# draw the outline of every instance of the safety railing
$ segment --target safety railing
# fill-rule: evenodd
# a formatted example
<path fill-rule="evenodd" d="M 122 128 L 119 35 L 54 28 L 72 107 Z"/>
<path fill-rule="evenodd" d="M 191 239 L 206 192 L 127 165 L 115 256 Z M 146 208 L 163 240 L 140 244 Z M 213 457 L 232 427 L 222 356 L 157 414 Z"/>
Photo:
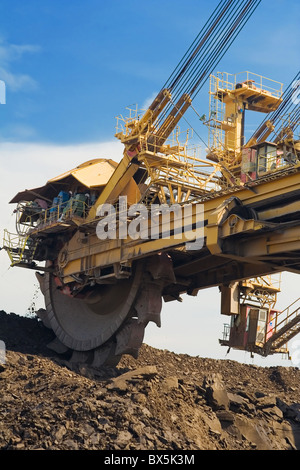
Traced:
<path fill-rule="evenodd" d="M 40 213 L 40 216 L 38 226 L 54 222 L 59 222 L 77 217 L 81 218 L 85 218 L 91 206 L 83 199 L 74 197 L 70 199 L 66 202 L 60 204 L 54 205 L 45 210 Z"/>
<path fill-rule="evenodd" d="M 191 149 L 177 145 L 166 147 L 166 154 L 163 155 L 153 152 L 153 145 L 146 142 L 141 153 L 139 158 L 143 161 L 147 169 L 152 184 L 167 185 L 171 185 L 178 188 L 187 189 L 193 194 L 201 194 L 217 192 L 224 186 L 224 182 L 221 176 L 220 170 L 221 168 L 219 164 L 198 158 L 196 151 L 194 155 Z"/>
<path fill-rule="evenodd" d="M 11 262 L 11 266 L 18 264 L 25 260 L 27 263 L 32 261 L 35 249 L 35 245 L 33 241 L 29 240 L 28 236 L 23 237 L 16 234 L 11 233 L 4 229 L 3 243 L 3 247 L 7 252 Z"/>
<path fill-rule="evenodd" d="M 256 290 L 259 289 L 268 291 L 269 290 L 272 292 L 280 292 L 281 288 L 281 273 L 277 273 L 275 274 L 260 276 L 258 276 L 254 278 L 248 279 L 243 281 L 243 286 L 246 286 L 251 288 L 255 295 Z"/>
<path fill-rule="evenodd" d="M 116 135 L 120 134 L 120 133 L 127 137 L 131 134 L 132 130 L 132 128 L 141 118 L 144 114 L 145 110 L 139 110 L 136 104 L 134 108 L 130 107 L 126 107 L 126 109 L 127 115 L 123 116 L 122 114 L 116 117 Z"/>
<path fill-rule="evenodd" d="M 257 74 L 248 71 L 244 71 L 236 74 L 232 74 L 225 72 L 218 72 L 213 78 L 213 86 L 210 91 L 211 93 L 215 93 L 220 90 L 232 90 L 236 89 L 237 85 L 243 85 L 269 94 L 278 99 L 281 97 L 283 89 L 283 84 L 279 82 Z"/>
<path fill-rule="evenodd" d="M 74 218 L 85 219 L 89 211 L 91 206 L 89 202 L 86 202 L 86 197 L 83 195 L 77 195 L 82 197 L 77 197 L 71 198 L 67 201 L 58 204 L 54 204 L 47 209 L 37 208 L 33 209 L 32 203 L 23 204 L 22 209 L 18 217 L 17 229 L 19 237 L 21 238 L 35 231 L 38 231 L 52 224 L 57 224 L 74 219 Z"/>
<path fill-rule="evenodd" d="M 248 71 L 244 71 L 234 75 L 234 82 L 235 88 L 238 83 L 241 83 L 247 85 L 255 89 L 259 89 L 260 91 L 268 93 L 277 98 L 281 97 L 283 89 L 283 84 L 279 82 L 257 74 Z"/>
<path fill-rule="evenodd" d="M 258 176 L 263 176 L 269 173 L 275 172 L 279 170 L 299 163 L 299 161 L 297 157 L 294 153 L 290 152 L 285 154 L 283 151 L 279 151 L 275 149 L 263 154 L 259 154 L 257 157 L 257 172 Z"/>
<path fill-rule="evenodd" d="M 282 311 L 276 313 L 273 323 L 274 325 L 272 329 L 272 335 L 279 332 L 283 327 L 287 325 L 298 316 L 300 315 L 300 297 L 297 299 Z"/>
<path fill-rule="evenodd" d="M 225 342 L 229 341 L 230 337 L 230 328 L 231 330 L 230 324 L 226 323 L 223 324 L 222 340 L 220 340 Z"/>
<path fill-rule="evenodd" d="M 240 152 L 240 137 L 238 133 L 234 131 L 236 125 L 234 116 L 226 115 L 226 106 L 228 93 L 240 93 L 241 90 L 251 94 L 262 95 L 266 98 L 270 98 L 272 102 L 281 98 L 283 86 L 282 83 L 267 78 L 247 71 L 242 73 L 232 74 L 225 72 L 218 72 L 210 76 L 209 107 L 209 115 L 205 123 L 209 129 L 208 144 L 211 154 L 215 155 L 219 161 L 223 161 L 227 168 L 232 169 L 239 166 Z M 265 163 L 276 170 L 277 166 L 276 158 L 271 162 Z M 269 168 L 266 170 L 262 167 L 261 171 L 265 171 L 270 172 Z"/>
<path fill-rule="evenodd" d="M 177 126 L 170 135 L 167 140 L 162 139 L 160 132 L 160 128 L 155 129 L 155 122 L 151 129 L 136 136 L 136 147 L 138 150 L 138 157 L 146 166 L 151 184 L 163 186 L 172 184 L 185 189 L 192 194 L 197 194 L 210 193 L 223 189 L 226 182 L 221 174 L 221 168 L 219 164 L 199 158 L 201 148 L 197 147 L 192 148 L 189 143 L 193 136 L 191 128 L 181 132 L 179 127 Z M 117 133 L 120 132 L 127 137 L 131 135 L 131 130 L 135 127 L 141 116 L 137 109 L 129 109 L 129 117 L 118 116 L 117 121 Z"/>

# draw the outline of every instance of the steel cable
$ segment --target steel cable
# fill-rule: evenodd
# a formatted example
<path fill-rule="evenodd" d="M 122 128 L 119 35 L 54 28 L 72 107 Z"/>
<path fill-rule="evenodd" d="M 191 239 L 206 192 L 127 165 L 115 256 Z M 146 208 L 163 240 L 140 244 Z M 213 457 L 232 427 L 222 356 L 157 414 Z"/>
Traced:
<path fill-rule="evenodd" d="M 261 1 L 262 0 L 229 0 L 226 1 L 222 0 L 189 49 L 190 54 L 186 53 L 184 57 L 169 78 L 164 87 L 172 90 L 172 103 L 176 102 L 183 93 L 187 93 L 191 98 L 198 93 L 215 66 L 219 62 L 234 40 L 251 16 Z M 160 117 L 156 123 L 158 129 L 161 122 L 168 113 L 170 109 L 175 107 L 170 102 L 166 108 L 163 116 Z M 176 70 L 180 70 L 175 77 L 174 77 Z M 184 65 L 179 69 L 180 64 Z"/>
<path fill-rule="evenodd" d="M 295 91 L 293 84 L 298 82 L 300 78 L 300 72 L 297 73 L 288 86 L 281 97 L 282 101 L 276 110 L 268 114 L 253 134 L 251 138 L 259 138 L 260 142 L 264 140 L 264 136 L 269 133 L 269 127 L 262 128 L 269 120 L 275 128 L 271 135 L 276 134 L 276 127 L 280 126 L 280 123 L 278 123 L 278 120 L 283 117 L 283 116 L 294 112 L 296 117 L 296 121 L 299 120 L 298 112 L 299 108 L 299 104 L 293 100 L 293 95 Z M 293 109 L 290 111 L 291 107 Z"/>

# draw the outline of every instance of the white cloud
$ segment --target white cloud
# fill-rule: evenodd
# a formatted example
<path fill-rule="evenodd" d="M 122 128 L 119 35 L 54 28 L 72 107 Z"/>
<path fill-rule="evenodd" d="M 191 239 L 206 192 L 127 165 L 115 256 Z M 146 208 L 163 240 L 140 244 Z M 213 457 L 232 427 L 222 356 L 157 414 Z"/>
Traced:
<path fill-rule="evenodd" d="M 14 44 L 10 44 L 6 42 L 2 39 L 0 39 L 0 78 L 5 81 L 6 85 L 14 92 L 22 90 L 29 90 L 36 89 L 38 85 L 36 81 L 31 77 L 27 74 L 19 73 L 11 71 L 12 63 L 16 62 L 21 59 L 24 54 L 32 53 L 36 53 L 40 51 L 40 47 L 36 45 L 25 44 L 21 45 Z"/>
<path fill-rule="evenodd" d="M 26 44 L 16 45 L 18 44 L 11 44 L 7 42 L 2 38 L 0 38 L 0 59 L 1 63 L 8 64 L 12 62 L 21 58 L 24 53 L 35 53 L 41 50 L 40 46 L 36 45 Z"/>
<path fill-rule="evenodd" d="M 110 142 L 98 142 L 75 145 L 59 145 L 39 143 L 22 143 L 4 142 L 0 143 L 0 199 L 1 203 L 0 216 L 0 246 L 2 246 L 3 232 L 5 228 L 15 233 L 15 217 L 13 213 L 15 206 L 8 203 L 19 191 L 44 185 L 50 179 L 86 161 L 96 158 L 110 158 L 118 163 L 122 157 L 123 147 L 118 140 Z M 25 314 L 35 292 L 36 279 L 33 271 L 16 268 L 10 268 L 9 258 L 4 250 L 0 252 L 0 296 L 1 300 L 0 309 L 10 312 Z M 40 307 L 43 307 L 43 298 L 39 296 Z"/>
<path fill-rule="evenodd" d="M 27 90 L 27 91 L 36 89 L 38 85 L 36 80 L 28 75 L 24 74 L 20 74 L 14 73 L 3 67 L 0 67 L 0 74 L 1 80 L 3 80 L 8 88 L 12 91 L 15 92 L 22 90 Z"/>
<path fill-rule="evenodd" d="M 19 191 L 43 185 L 49 179 L 77 166 L 85 161 L 95 158 L 110 158 L 119 162 L 122 156 L 123 148 L 122 144 L 118 140 L 110 142 L 100 142 L 66 145 L 59 145 L 43 143 L 24 143 L 4 142 L 0 143 L 0 164 L 1 184 L 0 188 L 1 200 L 1 215 L 7 211 L 5 203 Z M 0 226 L 2 221 L 0 217 Z"/>
<path fill-rule="evenodd" d="M 4 125 L 0 130 L 0 139 L 4 141 L 4 140 L 8 140 L 11 135 L 19 140 L 31 139 L 35 137 L 36 137 L 36 132 L 35 128 L 29 125 L 25 124 L 7 124 L 9 125 Z"/>
<path fill-rule="evenodd" d="M 47 180 L 93 158 L 111 158 L 118 163 L 122 157 L 123 147 L 121 143 L 117 141 L 88 143 L 77 145 L 59 145 L 39 143 L 14 143 L 6 142 L 0 143 L 0 199 L 1 203 L 0 216 L 0 245 L 2 245 L 3 229 L 15 230 L 15 218 L 12 214 L 14 207 L 8 203 L 14 195 L 21 190 L 33 188 L 45 184 Z M 201 291 L 196 298 L 185 296 L 182 303 L 172 302 L 164 304 L 162 314 L 162 326 L 159 330 L 155 325 L 150 324 L 146 330 L 145 340 L 148 344 L 162 349 L 167 348 L 175 352 L 223 359 L 226 355 L 226 348 L 221 348 L 218 344 L 218 338 L 221 338 L 223 323 L 227 323 L 227 318 L 223 319 L 219 312 L 220 298 L 215 288 L 212 302 L 212 289 Z M 10 268 L 8 256 L 3 249 L 0 253 L 0 310 L 22 314 L 26 313 L 36 292 L 37 282 L 33 271 L 19 268 Z M 283 278 L 282 293 L 280 297 L 279 308 L 283 308 L 294 300 L 297 292 L 297 275 L 285 274 Z M 275 365 L 280 363 L 278 356 L 269 358 L 263 362 L 259 356 L 252 360 L 248 353 L 231 351 L 228 359 L 254 363 L 266 366 Z M 44 307 L 44 301 L 41 293 L 37 299 L 36 308 Z M 282 365 L 291 365 L 286 360 Z M 184 334 L 181 332 L 184 324 Z"/>
<path fill-rule="evenodd" d="M 152 103 L 156 97 L 158 93 L 157 92 L 153 92 L 152 95 L 147 98 L 146 99 L 142 105 L 142 110 L 147 110 Z"/>

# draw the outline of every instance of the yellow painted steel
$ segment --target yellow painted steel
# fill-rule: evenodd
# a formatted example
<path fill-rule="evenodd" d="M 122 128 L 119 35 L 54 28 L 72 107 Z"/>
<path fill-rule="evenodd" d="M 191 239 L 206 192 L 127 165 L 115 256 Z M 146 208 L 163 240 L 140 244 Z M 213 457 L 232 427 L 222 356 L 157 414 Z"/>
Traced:
<path fill-rule="evenodd" d="M 91 188 L 98 187 L 106 185 L 109 179 L 115 171 L 116 164 L 113 160 L 109 159 L 93 159 L 82 164 L 73 169 L 55 177 L 49 180 L 48 179 L 48 184 L 57 183 L 71 176 L 87 188 Z"/>
<path fill-rule="evenodd" d="M 265 276 L 283 269 L 294 270 L 280 261 L 300 251 L 300 201 L 300 146 L 287 126 L 284 130 L 285 138 L 261 148 L 259 142 L 244 143 L 244 113 L 248 110 L 266 113 L 277 109 L 281 102 L 282 84 L 245 71 L 244 75 L 217 74 L 210 79 L 210 109 L 207 124 L 209 128 L 209 146 L 206 160 L 188 150 L 190 131 L 186 132 L 183 143 L 178 123 L 191 104 L 190 96 L 184 93 L 174 104 L 170 90 L 162 90 L 143 115 L 136 110 L 129 110 L 129 118 L 119 118 L 116 136 L 124 145 L 123 156 L 119 164 L 109 159 L 94 159 L 49 180 L 44 187 L 20 193 L 12 201 L 27 201 L 22 207 L 20 223 L 26 226 L 26 236 L 13 240 L 7 233 L 4 244 L 13 265 L 32 265 L 36 247 L 41 237 L 60 235 L 64 241 L 55 261 L 55 266 L 50 266 L 63 284 L 68 285 L 81 277 L 100 284 L 109 278 L 118 279 L 123 277 L 122 266 L 131 267 L 136 260 L 164 252 L 180 256 L 179 266 L 175 266 L 175 299 L 183 290 L 193 295 L 198 289 L 225 283 L 228 291 L 228 282 L 240 282 L 249 296 L 250 290 L 261 302 L 272 304 L 278 292 Z M 104 217 L 99 214 L 103 204 L 113 204 L 116 215 L 120 215 L 119 198 L 126 196 L 126 209 L 140 203 L 146 208 L 148 237 L 135 239 L 129 236 L 100 240 L 96 229 Z M 158 220 L 157 237 L 151 237 L 151 209 L 155 204 L 176 205 L 180 208 L 191 207 L 189 218 L 179 220 L 175 213 L 170 215 L 170 233 L 165 237 L 165 225 L 161 216 Z M 73 193 L 66 205 L 49 205 L 54 194 L 53 187 L 60 191 L 66 187 Z M 188 244 L 195 235 L 200 213 L 202 224 L 197 249 L 187 249 Z M 46 209 L 29 212 L 29 205 L 35 202 L 35 198 L 41 198 L 49 204 Z M 82 200 L 80 214 L 73 198 L 77 191 L 88 194 L 87 200 Z M 242 153 L 256 143 L 251 149 L 256 154 L 256 162 L 247 159 L 250 155 Z M 126 214 L 126 229 L 133 219 Z M 181 236 L 174 232 L 179 226 L 183 229 Z M 170 114 L 164 115 L 167 105 L 171 107 Z M 190 231 L 184 232 L 184 224 L 188 225 Z M 268 135 L 274 130 L 270 124 Z"/>
<path fill-rule="evenodd" d="M 241 160 L 241 151 L 244 145 L 244 114 L 246 110 L 267 113 L 277 109 L 282 101 L 282 84 L 273 80 L 267 78 L 247 71 L 233 75 L 228 73 L 219 73 L 210 76 L 210 104 L 209 117 L 206 122 L 209 130 L 209 153 L 208 157 L 214 161 L 224 161 L 226 168 L 233 171 L 239 167 Z"/>
<path fill-rule="evenodd" d="M 21 237 L 17 235 L 11 233 L 4 229 L 4 237 L 3 239 L 4 243 L 4 247 L 8 254 L 12 267 L 21 263 L 23 259 L 27 244 L 28 240 L 28 236 Z M 31 254 L 32 258 L 34 254 L 34 248 Z"/>
<path fill-rule="evenodd" d="M 226 218 L 226 213 L 234 207 L 234 200 L 222 207 L 222 203 L 228 201 L 232 196 L 236 196 L 243 202 L 245 206 L 263 201 L 282 197 L 286 192 L 287 184 L 290 191 L 296 191 L 300 193 L 300 180 L 298 172 L 275 180 L 267 181 L 254 188 L 257 192 L 242 188 L 233 193 L 226 194 L 198 204 L 203 205 L 203 218 L 208 221 L 204 229 L 204 237 L 206 241 L 206 246 L 212 254 L 223 254 L 219 244 L 221 239 L 230 235 L 237 234 L 258 232 L 267 225 L 268 220 L 266 212 L 260 213 L 265 215 L 264 220 L 244 220 L 236 216 L 232 216 L 240 222 L 234 226 L 234 232 L 230 225 L 232 218 Z M 62 269 L 62 274 L 68 276 L 81 272 L 79 260 L 89 256 L 93 257 L 92 267 L 100 266 L 105 267 L 117 262 L 130 261 L 160 251 L 182 246 L 189 241 L 185 236 L 179 240 L 173 236 L 167 239 L 151 240 L 133 240 L 129 238 L 122 240 L 99 240 L 95 233 L 89 236 L 89 244 L 83 246 L 78 237 L 74 237 L 68 244 L 68 264 Z M 249 237 L 245 243 L 248 252 L 240 256 L 250 259 L 262 252 L 266 253 L 265 246 L 272 250 L 271 246 L 278 244 L 293 243 L 294 249 L 300 248 L 298 228 L 288 227 L 282 232 L 271 235 L 263 233 L 253 242 Z M 196 203 L 193 207 L 192 223 L 196 223 Z M 276 216 L 276 209 L 270 211 L 270 217 Z M 286 213 L 283 205 L 279 212 Z M 289 204 L 286 209 L 288 213 L 291 209 Z M 294 203 L 293 207 L 298 209 L 298 204 Z M 225 216 L 223 227 L 221 222 Z M 240 246 L 244 246 L 242 242 L 239 242 Z M 291 239 L 290 233 L 294 234 Z"/>

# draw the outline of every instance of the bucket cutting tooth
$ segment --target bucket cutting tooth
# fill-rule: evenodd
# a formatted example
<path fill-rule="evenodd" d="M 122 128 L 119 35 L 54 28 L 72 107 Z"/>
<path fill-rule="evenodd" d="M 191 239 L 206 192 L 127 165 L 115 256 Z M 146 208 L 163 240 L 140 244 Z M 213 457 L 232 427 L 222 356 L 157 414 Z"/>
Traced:
<path fill-rule="evenodd" d="M 48 317 L 47 310 L 41 308 L 35 312 L 38 317 L 42 322 L 45 327 L 51 329 L 51 325 L 48 319 Z"/>
<path fill-rule="evenodd" d="M 116 336 L 116 347 L 115 354 L 121 356 L 124 354 L 129 354 L 136 358 L 138 357 L 138 352 L 142 344 L 144 336 L 144 332 L 146 324 L 144 323 L 140 323 L 137 319 L 133 318 L 124 324 Z"/>
<path fill-rule="evenodd" d="M 54 274 L 49 272 L 37 276 L 45 299 L 46 309 L 40 309 L 37 314 L 44 324 L 54 332 L 56 339 L 50 343 L 49 347 L 59 353 L 72 352 L 70 363 L 84 363 L 96 368 L 105 365 L 116 365 L 119 361 L 123 354 L 129 354 L 136 358 L 143 341 L 145 328 L 151 320 L 160 326 L 160 314 L 162 306 L 162 291 L 165 284 L 173 280 L 171 259 L 164 255 L 156 255 L 153 263 L 139 261 L 133 268 L 132 277 L 125 279 L 118 279 L 115 284 L 97 285 L 84 298 L 78 298 L 65 294 L 66 290 L 61 288 L 61 284 Z"/>

